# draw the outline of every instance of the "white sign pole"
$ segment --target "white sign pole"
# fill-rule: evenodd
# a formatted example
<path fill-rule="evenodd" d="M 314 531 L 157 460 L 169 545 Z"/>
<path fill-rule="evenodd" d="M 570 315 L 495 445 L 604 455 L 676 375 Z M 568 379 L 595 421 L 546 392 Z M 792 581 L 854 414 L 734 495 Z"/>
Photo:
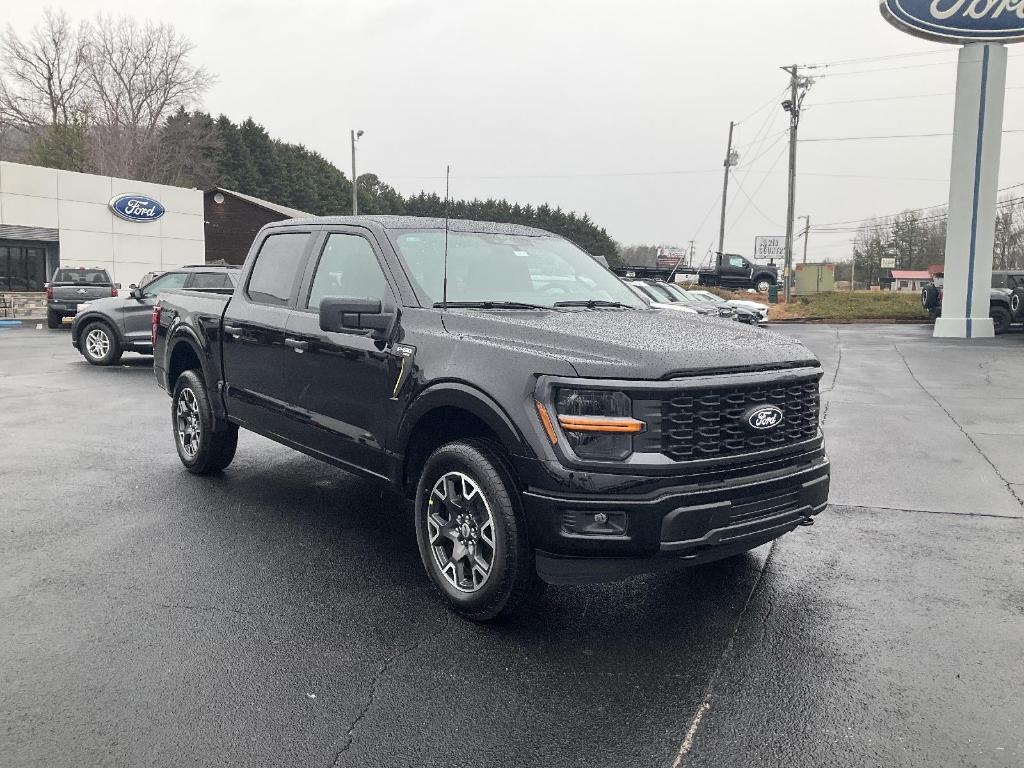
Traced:
<path fill-rule="evenodd" d="M 946 247 L 942 315 L 936 322 L 934 336 L 950 338 L 970 338 L 994 336 L 993 322 L 989 317 L 991 281 L 1007 64 L 1006 45 L 995 43 L 972 43 L 963 46 L 959 54 L 950 183 L 949 214 Z"/>

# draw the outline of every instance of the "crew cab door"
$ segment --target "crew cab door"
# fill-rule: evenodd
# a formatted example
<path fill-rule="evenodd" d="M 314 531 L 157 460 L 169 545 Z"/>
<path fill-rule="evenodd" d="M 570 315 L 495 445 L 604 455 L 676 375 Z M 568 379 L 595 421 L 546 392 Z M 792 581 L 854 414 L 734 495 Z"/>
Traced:
<path fill-rule="evenodd" d="M 294 307 L 312 241 L 311 231 L 287 230 L 267 233 L 256 246 L 255 256 L 225 310 L 222 328 L 222 352 L 225 404 L 231 417 L 252 430 L 293 441 L 301 431 L 289 411 L 289 401 L 303 384 L 293 367 L 294 353 L 285 343 L 285 329 Z"/>
<path fill-rule="evenodd" d="M 306 447 L 345 465 L 386 478 L 385 409 L 395 387 L 402 363 L 384 342 L 376 341 L 363 331 L 337 333 L 320 330 L 319 303 L 324 298 L 380 299 L 383 306 L 397 312 L 396 294 L 378 244 L 362 228 L 334 228 L 321 234 L 317 241 L 295 310 L 290 319 L 285 340 L 289 350 L 286 366 L 296 384 L 292 407 L 305 426 L 302 441 Z"/>
<path fill-rule="evenodd" d="M 748 286 L 752 275 L 752 265 L 745 259 L 741 256 L 727 254 L 723 254 L 721 258 L 721 270 L 720 279 L 723 286 Z"/>

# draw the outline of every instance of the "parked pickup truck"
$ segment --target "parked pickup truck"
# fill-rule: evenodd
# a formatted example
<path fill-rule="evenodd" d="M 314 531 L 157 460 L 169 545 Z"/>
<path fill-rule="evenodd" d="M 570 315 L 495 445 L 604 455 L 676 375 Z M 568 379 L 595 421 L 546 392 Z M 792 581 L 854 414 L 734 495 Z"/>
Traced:
<path fill-rule="evenodd" d="M 51 281 L 46 285 L 47 299 L 47 324 L 50 329 L 60 328 L 65 317 L 74 317 L 80 304 L 104 297 L 117 297 L 120 286 L 112 282 L 106 269 L 79 267 L 75 268 L 61 267 L 56 270 Z"/>
<path fill-rule="evenodd" d="M 803 345 L 782 336 L 697 316 L 653 310 L 593 257 L 546 231 L 509 225 L 435 219 L 372 216 L 288 220 L 267 225 L 259 232 L 231 295 L 176 290 L 161 294 L 153 313 L 154 368 L 158 383 L 170 394 L 173 438 L 182 464 L 195 475 L 219 472 L 233 461 L 240 427 L 394 488 L 414 500 L 414 522 L 421 558 L 430 580 L 457 611 L 474 620 L 488 620 L 530 600 L 544 584 L 599 581 L 733 557 L 809 523 L 826 507 L 830 471 L 819 426 L 819 362 Z"/>
<path fill-rule="evenodd" d="M 698 270 L 698 283 L 703 286 L 719 286 L 727 288 L 754 289 L 760 293 L 767 293 L 771 287 L 779 283 L 778 268 L 773 264 L 758 264 L 736 254 L 717 253 L 714 267 Z"/>

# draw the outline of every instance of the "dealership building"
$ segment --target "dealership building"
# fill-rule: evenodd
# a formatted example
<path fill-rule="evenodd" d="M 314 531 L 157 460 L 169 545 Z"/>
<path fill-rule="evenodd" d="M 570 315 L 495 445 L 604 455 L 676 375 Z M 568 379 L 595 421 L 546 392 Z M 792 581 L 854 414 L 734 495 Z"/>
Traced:
<path fill-rule="evenodd" d="M 258 228 L 272 221 L 309 214 L 222 188 L 198 190 L 0 161 L 0 293 L 10 298 L 45 291 L 45 284 L 59 266 L 105 267 L 115 282 L 127 287 L 148 273 L 164 271 L 185 265 L 219 261 L 240 265 Z"/>

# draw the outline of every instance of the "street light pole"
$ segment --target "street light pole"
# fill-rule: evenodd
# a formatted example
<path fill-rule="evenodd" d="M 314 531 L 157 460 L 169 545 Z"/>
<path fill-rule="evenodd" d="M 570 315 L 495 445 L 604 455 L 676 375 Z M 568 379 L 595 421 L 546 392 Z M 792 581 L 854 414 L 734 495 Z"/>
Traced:
<path fill-rule="evenodd" d="M 352 188 L 352 216 L 358 216 L 358 198 L 356 160 L 356 143 L 360 137 L 364 134 L 364 130 L 353 130 L 350 132 L 351 140 L 351 150 L 352 172 L 351 186 Z"/>

